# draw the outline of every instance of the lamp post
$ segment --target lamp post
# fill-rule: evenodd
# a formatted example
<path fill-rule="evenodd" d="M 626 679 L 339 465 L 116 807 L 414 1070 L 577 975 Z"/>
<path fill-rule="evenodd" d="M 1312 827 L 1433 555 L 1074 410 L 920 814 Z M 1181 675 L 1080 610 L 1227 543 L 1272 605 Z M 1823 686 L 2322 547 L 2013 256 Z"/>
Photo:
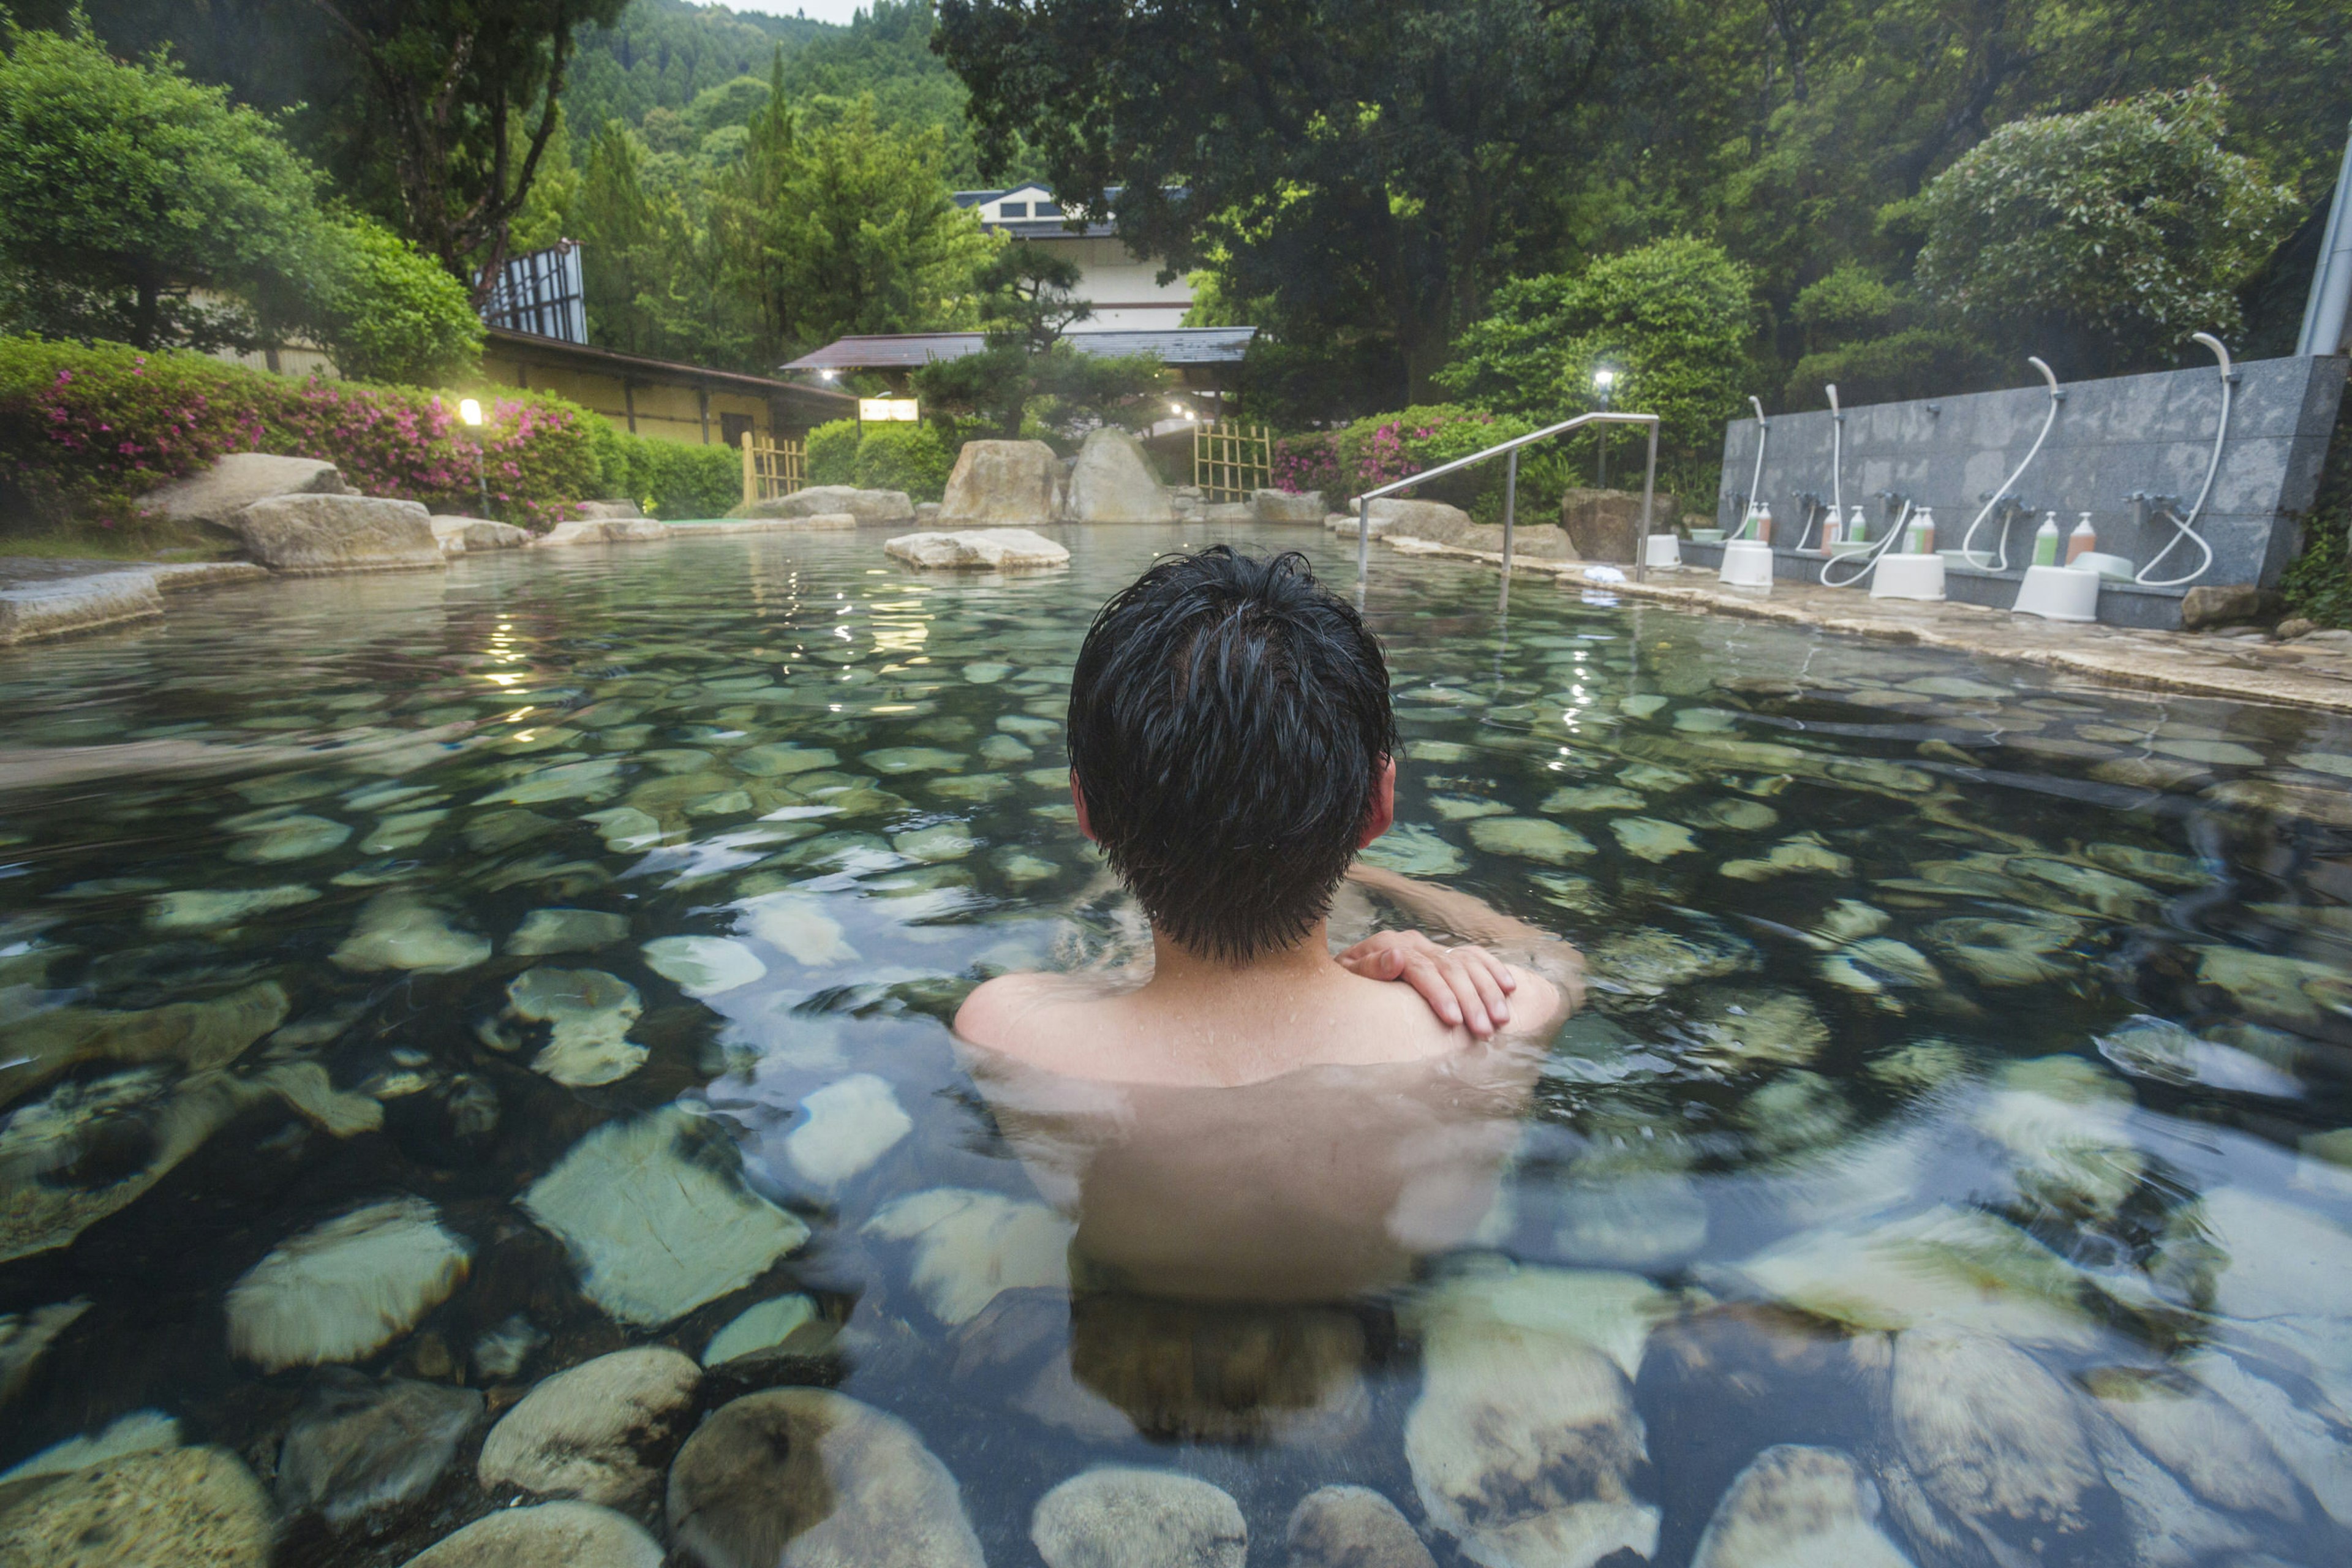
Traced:
<path fill-rule="evenodd" d="M 472 398 L 461 399 L 458 410 L 461 422 L 472 430 L 476 447 L 478 487 L 483 517 L 489 517 L 481 431 L 483 414 L 479 402 Z"/>
<path fill-rule="evenodd" d="M 1616 372 L 1603 365 L 1593 372 L 1592 384 L 1601 412 L 1610 410 Z M 1601 425 L 1596 431 L 1599 449 L 1598 488 L 1606 490 L 1607 426 Z"/>

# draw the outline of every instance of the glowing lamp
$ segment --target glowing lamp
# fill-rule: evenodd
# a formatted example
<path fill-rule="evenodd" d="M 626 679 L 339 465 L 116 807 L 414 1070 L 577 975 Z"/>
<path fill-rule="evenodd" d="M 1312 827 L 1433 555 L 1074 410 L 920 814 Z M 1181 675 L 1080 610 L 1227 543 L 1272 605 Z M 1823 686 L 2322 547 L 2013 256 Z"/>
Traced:
<path fill-rule="evenodd" d="M 483 422 L 482 409 L 478 401 L 473 398 L 461 399 L 458 408 L 459 417 L 464 424 L 469 426 L 479 426 Z"/>

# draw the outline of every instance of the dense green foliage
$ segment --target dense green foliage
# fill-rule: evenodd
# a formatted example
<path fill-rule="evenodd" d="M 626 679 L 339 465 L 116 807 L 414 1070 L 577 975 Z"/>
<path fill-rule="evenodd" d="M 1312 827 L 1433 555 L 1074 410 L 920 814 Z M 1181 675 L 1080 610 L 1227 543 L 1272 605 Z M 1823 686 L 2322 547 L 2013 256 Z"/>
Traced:
<path fill-rule="evenodd" d="M 437 510 L 472 513 L 479 509 L 476 458 L 478 445 L 493 512 L 513 521 L 545 523 L 560 521 L 566 502 L 599 495 L 602 479 L 595 441 L 604 420 L 558 397 L 502 390 L 483 398 L 487 422 L 477 431 L 458 423 L 455 397 L 427 389 L 283 377 L 183 350 L 146 353 L 119 343 L 87 346 L 27 337 L 0 338 L 0 483 L 27 520 L 53 526 L 74 521 L 109 532 L 139 530 L 133 498 L 164 481 L 197 471 L 226 452 L 260 450 L 331 460 L 362 493 L 419 500 Z"/>
<path fill-rule="evenodd" d="M 2242 324 L 2235 289 L 2266 259 L 2289 226 L 2294 193 L 2269 182 L 2252 160 L 2221 150 L 2225 131 L 2220 90 L 2208 82 L 2182 93 L 2150 93 L 2072 115 L 2026 119 L 2002 126 L 1936 178 L 1913 205 L 1927 237 L 1916 263 L 1919 284 L 1958 322 L 2001 348 L 2119 371 L 2161 366 L 2190 332 L 2201 329 L 2234 337 Z"/>
<path fill-rule="evenodd" d="M 1441 384 L 1479 405 L 1547 421 L 1600 405 L 1594 374 L 1605 368 L 1613 375 L 1610 403 L 1616 410 L 1659 415 L 1662 463 L 1674 469 L 1709 460 L 1720 447 L 1722 422 L 1738 412 L 1753 375 L 1749 352 L 1757 312 L 1750 273 L 1709 242 L 1679 236 L 1596 260 L 1576 276 L 1549 275 L 1509 283 L 1496 291 L 1491 313 L 1461 334 L 1453 363 L 1436 377 Z"/>
<path fill-rule="evenodd" d="M 591 417 L 589 430 L 599 479 L 599 498 L 634 500 L 649 516 L 669 519 L 704 519 L 723 516 L 740 501 L 742 494 L 740 455 L 723 446 L 700 446 L 639 437 L 620 430 L 605 419 Z"/>
<path fill-rule="evenodd" d="M 1967 207 L 1981 174 L 2018 174 L 1979 251 L 2030 231 L 2032 192 L 2084 198 L 2080 216 L 2050 205 L 2032 243 L 2003 247 L 2035 272 L 2035 299 L 2074 293 L 2067 250 L 2131 234 L 2138 255 L 2174 257 L 2206 222 L 2249 220 L 2199 253 L 2175 296 L 2222 329 L 2239 313 L 2228 297 L 2266 279 L 2244 334 L 2269 342 L 2295 312 L 2352 99 L 2352 34 L 2342 0 L 1585 0 L 1553 5 L 1521 0 L 1278 0 L 1239 9 L 1188 0 L 1148 7 L 1032 6 L 1015 0 L 942 0 L 942 47 L 969 83 L 985 136 L 1027 138 L 1066 200 L 1089 202 L 1116 185 L 1129 230 L 1179 266 L 1213 273 L 1221 310 L 1241 310 L 1264 330 L 1243 376 L 1255 414 L 1325 419 L 1423 396 L 1465 331 L 1489 315 L 1512 279 L 1580 276 L 1595 260 L 1685 233 L 1711 241 L 1754 277 L 1753 392 L 1817 406 L 1822 372 L 1887 395 L 1962 391 L 2014 379 L 2021 337 L 2086 376 L 2176 355 L 2179 309 L 2155 329 L 2052 344 L 2031 310 L 1968 315 L 1912 282 L 1937 212 Z M 1843 268 L 1885 285 L 1878 322 L 1832 327 L 1801 318 L 1799 298 Z M 1922 195 L 2004 126 L 2027 126 L 1929 203 Z M 2285 251 L 2258 192 L 2273 184 L 2292 191 Z M 1968 268 L 1948 225 L 1939 285 Z M 2096 279 L 2109 296 L 2138 284 L 2117 267 Z M 2113 149 L 2144 146 L 2135 187 Z M 2162 123 L 2158 146 L 2124 132 Z"/>
<path fill-rule="evenodd" d="M 477 363 L 483 331 L 463 285 L 384 226 L 366 217 L 331 216 L 319 206 L 320 174 L 285 145 L 278 126 L 216 89 L 193 83 L 169 61 L 117 62 L 88 34 L 13 33 L 0 59 L 0 207 L 11 216 L 0 233 L 0 325 L 85 341 L 110 339 L 141 346 L 253 346 L 304 332 L 328 348 L 346 374 L 374 381 L 434 382 L 464 374 Z"/>
<path fill-rule="evenodd" d="M 224 90 L 192 83 L 167 62 L 119 64 L 89 35 L 10 31 L 0 61 L 0 304 L 21 328 L 63 335 L 113 338 L 144 347 L 184 341 L 207 346 L 251 341 L 258 300 L 290 300 L 318 252 L 317 174 L 286 147 L 268 119 L 232 103 Z"/>
<path fill-rule="evenodd" d="M 370 219 L 346 218 L 327 224 L 317 268 L 309 284 L 314 299 L 306 322 L 341 374 L 359 380 L 435 384 L 459 378 L 478 367 L 485 332 L 464 285 L 399 237 Z"/>

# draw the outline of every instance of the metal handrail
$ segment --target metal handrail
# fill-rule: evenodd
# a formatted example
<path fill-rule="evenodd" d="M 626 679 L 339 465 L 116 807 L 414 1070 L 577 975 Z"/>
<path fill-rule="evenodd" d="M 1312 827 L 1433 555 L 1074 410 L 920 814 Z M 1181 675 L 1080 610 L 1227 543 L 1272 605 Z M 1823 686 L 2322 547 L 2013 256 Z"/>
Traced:
<path fill-rule="evenodd" d="M 1359 518 L 1359 583 L 1361 587 L 1369 574 L 1370 502 L 1480 463 L 1498 455 L 1508 454 L 1502 568 L 1507 575 L 1511 568 L 1515 526 L 1518 448 L 1591 424 L 1617 423 L 1647 426 L 1648 437 L 1641 531 L 1634 548 L 1633 566 L 1635 581 L 1644 580 L 1647 551 L 1646 539 L 1652 526 L 1659 417 L 1654 414 L 1592 411 L 1378 488 L 1354 498 Z"/>

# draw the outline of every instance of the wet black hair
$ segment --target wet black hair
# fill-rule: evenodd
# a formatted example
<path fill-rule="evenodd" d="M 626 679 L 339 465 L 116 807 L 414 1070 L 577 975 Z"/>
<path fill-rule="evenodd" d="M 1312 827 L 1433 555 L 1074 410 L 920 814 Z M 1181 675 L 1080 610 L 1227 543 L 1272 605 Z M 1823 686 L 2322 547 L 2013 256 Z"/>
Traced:
<path fill-rule="evenodd" d="M 1239 963 L 1297 941 L 1323 915 L 1354 854 L 1381 766 L 1397 747 L 1386 664 L 1380 644 L 1352 607 L 1318 584 L 1305 556 L 1292 551 L 1262 560 L 1220 545 L 1161 558 L 1097 614 L 1076 660 L 1068 710 L 1067 746 L 1096 839 L 1156 928 L 1191 952 Z"/>

